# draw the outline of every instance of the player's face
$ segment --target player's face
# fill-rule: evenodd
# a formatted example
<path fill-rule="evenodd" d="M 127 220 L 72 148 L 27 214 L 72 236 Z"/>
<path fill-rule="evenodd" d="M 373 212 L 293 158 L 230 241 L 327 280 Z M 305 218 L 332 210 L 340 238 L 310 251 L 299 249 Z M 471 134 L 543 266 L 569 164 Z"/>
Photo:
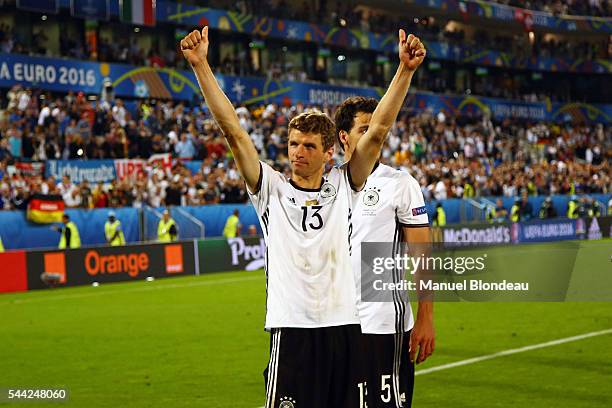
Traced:
<path fill-rule="evenodd" d="M 291 164 L 291 168 L 293 173 L 301 177 L 308 177 L 320 173 L 323 169 L 325 164 L 331 159 L 333 152 L 333 147 L 325 151 L 322 144 L 322 135 L 315 133 L 304 133 L 296 129 L 291 129 L 288 139 L 288 153 Z"/>
<path fill-rule="evenodd" d="M 349 132 L 344 139 L 344 145 L 347 158 L 350 158 L 361 136 L 367 131 L 372 115 L 371 113 L 362 112 L 358 112 L 355 116 L 353 126 Z"/>

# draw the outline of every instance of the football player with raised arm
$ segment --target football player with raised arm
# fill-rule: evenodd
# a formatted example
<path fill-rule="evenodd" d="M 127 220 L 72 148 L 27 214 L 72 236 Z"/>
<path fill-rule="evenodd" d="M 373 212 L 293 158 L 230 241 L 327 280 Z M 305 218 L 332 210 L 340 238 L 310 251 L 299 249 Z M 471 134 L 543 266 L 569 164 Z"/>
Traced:
<path fill-rule="evenodd" d="M 414 362 L 421 363 L 434 351 L 433 298 L 419 297 L 417 314 L 415 323 L 406 291 L 396 291 L 388 302 L 364 298 L 368 296 L 366 285 L 362 286 L 361 254 L 362 242 L 389 243 L 396 252 L 401 250 L 400 242 L 407 242 L 418 255 L 426 251 L 431 240 L 427 213 L 422 192 L 416 179 L 407 173 L 377 162 L 352 210 L 352 261 L 356 284 L 360 321 L 364 343 L 364 363 L 367 374 L 367 399 L 369 408 L 407 407 L 411 406 L 414 376 Z M 379 102 L 372 98 L 352 97 L 340 104 L 334 114 L 339 143 L 345 152 L 345 158 L 349 160 L 361 137 L 368 131 L 372 116 Z"/>
<path fill-rule="evenodd" d="M 267 247 L 266 260 L 267 294 L 265 327 L 271 334 L 270 359 L 266 372 L 266 407 L 304 407 L 313 408 L 360 407 L 357 385 L 362 379 L 362 370 L 356 358 L 362 344 L 354 280 L 350 262 L 351 207 L 357 191 L 361 190 L 379 155 L 387 134 L 396 118 L 408 90 L 413 73 L 425 57 L 425 50 L 419 39 L 400 30 L 399 39 L 400 66 L 387 91 L 372 116 L 369 128 L 355 148 L 351 160 L 344 166 L 325 173 L 325 165 L 332 157 L 336 135 L 334 123 L 327 115 L 316 111 L 306 112 L 293 118 L 288 125 L 288 154 L 291 165 L 291 178 L 286 178 L 260 159 L 249 134 L 241 128 L 234 108 L 218 84 L 207 61 L 208 45 L 208 27 L 187 34 L 180 44 L 184 56 L 192 66 L 207 104 L 229 145 L 259 217 Z"/>

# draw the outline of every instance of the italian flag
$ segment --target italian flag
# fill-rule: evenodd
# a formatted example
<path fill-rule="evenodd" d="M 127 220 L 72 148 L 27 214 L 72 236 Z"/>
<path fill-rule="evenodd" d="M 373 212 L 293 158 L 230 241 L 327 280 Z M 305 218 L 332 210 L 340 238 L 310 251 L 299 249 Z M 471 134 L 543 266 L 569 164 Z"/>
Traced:
<path fill-rule="evenodd" d="M 156 8 L 156 0 L 120 0 L 121 14 L 121 20 L 125 22 L 131 23 L 136 25 L 153 26 L 156 24 L 155 12 Z"/>

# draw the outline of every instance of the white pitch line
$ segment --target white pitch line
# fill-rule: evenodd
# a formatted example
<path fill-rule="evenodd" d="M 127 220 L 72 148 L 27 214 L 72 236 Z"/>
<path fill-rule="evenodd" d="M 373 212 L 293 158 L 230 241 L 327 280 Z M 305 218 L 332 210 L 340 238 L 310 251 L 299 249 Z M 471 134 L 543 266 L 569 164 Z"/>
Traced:
<path fill-rule="evenodd" d="M 491 354 L 464 360 L 420 370 L 415 372 L 415 375 L 422 375 L 457 367 L 476 363 L 500 357 L 534 350 L 558 345 L 581 340 L 588 338 L 609 334 L 612 334 L 612 329 L 608 329 L 606 330 L 596 331 L 574 336 L 522 347 L 498 352 Z"/>
<path fill-rule="evenodd" d="M 190 287 L 232 283 L 261 279 L 261 276 L 247 276 L 249 277 L 231 278 L 212 280 L 206 280 L 199 282 L 194 282 L 178 284 L 168 284 L 156 286 L 145 286 L 113 291 L 98 291 L 97 288 L 92 288 L 92 292 L 54 296 L 52 295 L 42 297 L 26 299 L 17 299 L 10 301 L 0 302 L 0 306 L 4 306 L 8 305 L 39 302 L 70 299 L 91 297 L 98 296 L 147 291 Z"/>

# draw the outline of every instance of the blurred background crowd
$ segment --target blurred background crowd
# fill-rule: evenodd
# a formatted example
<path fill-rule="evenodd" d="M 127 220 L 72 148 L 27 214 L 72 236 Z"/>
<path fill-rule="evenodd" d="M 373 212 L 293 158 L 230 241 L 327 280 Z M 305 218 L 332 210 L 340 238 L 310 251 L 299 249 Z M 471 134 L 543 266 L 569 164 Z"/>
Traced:
<path fill-rule="evenodd" d="M 188 205 L 246 202 L 246 192 L 222 135 L 204 106 L 192 106 L 170 101 L 142 100 L 127 107 L 122 100 L 89 102 L 80 93 L 57 97 L 17 86 L 8 93 L 0 111 L 0 204 L 3 209 L 25 209 L 29 195 L 37 192 L 62 194 L 67 207 L 98 207 Z M 382 162 L 408 171 L 419 181 L 426 199 L 467 198 L 486 196 L 517 196 L 524 192 L 530 195 L 606 193 L 612 191 L 610 164 L 612 157 L 612 131 L 609 126 L 541 123 L 513 120 L 493 121 L 486 117 L 451 117 L 439 112 L 404 112 L 392 128 L 381 157 Z M 43 161 L 51 159 L 103 159 L 146 158 L 159 153 L 169 153 L 177 159 L 171 169 L 152 168 L 106 185 L 75 184 L 67 177 L 61 180 L 22 176 L 12 165 L 19 161 Z M 237 109 L 242 126 L 249 132 L 262 158 L 281 171 L 290 174 L 287 155 L 287 123 L 304 109 L 317 108 L 333 115 L 333 107 L 283 106 L 271 104 L 247 108 L 243 106 Z M 195 174 L 183 164 L 191 161 L 202 161 Z M 335 163 L 342 163 L 341 149 L 336 149 Z"/>

